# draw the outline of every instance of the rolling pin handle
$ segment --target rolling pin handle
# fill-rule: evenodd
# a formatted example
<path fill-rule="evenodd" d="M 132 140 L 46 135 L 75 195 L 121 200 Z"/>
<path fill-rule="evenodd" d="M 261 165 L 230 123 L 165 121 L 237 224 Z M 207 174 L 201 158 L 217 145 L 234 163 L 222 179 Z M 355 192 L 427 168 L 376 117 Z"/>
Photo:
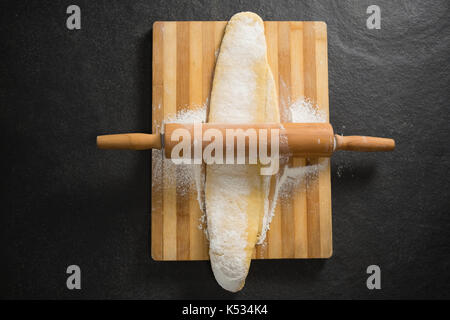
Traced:
<path fill-rule="evenodd" d="M 129 133 L 124 134 L 119 134 L 105 135 L 97 136 L 97 144 L 98 148 L 103 149 L 114 149 L 137 150 L 145 150 L 153 148 L 161 149 L 161 134 Z"/>
<path fill-rule="evenodd" d="M 390 151 L 394 150 L 395 146 L 395 142 L 393 139 L 373 137 L 363 136 L 347 136 L 335 135 L 335 146 L 334 151 L 339 150 L 356 151 L 367 152 Z"/>

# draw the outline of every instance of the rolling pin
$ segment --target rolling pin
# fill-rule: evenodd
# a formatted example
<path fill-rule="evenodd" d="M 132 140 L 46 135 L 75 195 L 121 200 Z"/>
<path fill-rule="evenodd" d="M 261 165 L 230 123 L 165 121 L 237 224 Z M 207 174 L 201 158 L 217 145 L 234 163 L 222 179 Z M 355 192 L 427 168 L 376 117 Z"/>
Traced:
<path fill-rule="evenodd" d="M 276 133 L 279 139 L 279 152 L 299 157 L 330 157 L 334 151 L 340 150 L 370 152 L 381 151 L 391 151 L 396 147 L 393 139 L 363 136 L 343 136 L 335 134 L 330 123 L 258 123 L 246 124 L 214 123 L 189 124 L 179 123 L 166 123 L 164 127 L 164 133 L 149 134 L 141 133 L 132 133 L 105 135 L 97 136 L 97 146 L 101 149 L 115 149 L 144 150 L 153 148 L 164 149 L 166 158 L 170 158 L 174 146 L 179 143 L 179 139 L 172 139 L 176 129 L 183 129 L 190 133 L 191 141 L 191 150 L 194 150 L 194 136 L 200 127 L 202 133 L 209 129 L 219 130 L 226 142 L 227 129 L 240 129 L 244 131 L 253 129 L 258 141 L 261 133 L 267 136 L 267 150 L 271 150 L 271 134 L 273 129 L 277 129 Z M 202 137 L 202 151 L 211 141 L 204 141 Z M 250 139 L 246 138 L 246 149 Z M 225 151 L 225 141 L 223 145 Z M 235 148 L 238 143 L 234 143 Z"/>

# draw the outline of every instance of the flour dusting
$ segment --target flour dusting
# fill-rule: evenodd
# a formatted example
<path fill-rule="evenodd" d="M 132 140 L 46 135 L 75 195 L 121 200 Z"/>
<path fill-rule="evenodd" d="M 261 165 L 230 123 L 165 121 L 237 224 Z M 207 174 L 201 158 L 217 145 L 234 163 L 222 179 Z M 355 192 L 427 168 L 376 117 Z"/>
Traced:
<path fill-rule="evenodd" d="M 326 117 L 325 113 L 320 110 L 317 105 L 313 104 L 310 99 L 300 98 L 289 105 L 289 109 L 290 117 L 289 122 L 296 123 L 318 123 L 326 121 Z"/>
<path fill-rule="evenodd" d="M 284 159 L 280 159 L 280 163 L 286 163 L 280 166 L 280 171 L 276 176 L 275 190 L 272 197 L 269 201 L 270 205 L 263 218 L 263 226 L 257 244 L 264 244 L 267 232 L 270 228 L 270 224 L 275 214 L 276 207 L 280 199 L 283 200 L 291 199 L 292 194 L 300 188 L 304 188 L 308 180 L 315 179 L 321 170 L 325 169 L 328 165 L 330 159 L 321 159 L 318 164 L 302 166 L 291 166 L 287 165 L 288 159 L 284 155 Z M 320 111 L 319 107 L 313 104 L 310 99 L 300 98 L 288 105 L 288 116 L 289 122 L 296 123 L 315 123 L 326 122 L 326 117 L 324 113 Z"/>
<path fill-rule="evenodd" d="M 199 164 L 183 164 L 175 165 L 171 160 L 164 157 L 164 152 L 153 148 L 152 155 L 152 169 L 154 173 L 160 174 L 164 167 L 164 186 L 167 188 L 174 187 L 178 184 L 177 190 L 180 194 L 184 194 L 191 187 L 195 187 L 197 194 L 197 200 L 202 213 L 199 223 L 198 228 L 203 230 L 207 236 L 205 204 L 205 173 L 204 166 Z M 270 229 L 270 224 L 275 213 L 276 206 L 280 200 L 289 199 L 294 191 L 305 187 L 306 180 L 313 178 L 328 165 L 328 159 L 322 159 L 318 164 L 302 166 L 290 166 L 286 164 L 288 159 L 284 155 L 284 159 L 280 159 L 280 164 L 286 163 L 280 166 L 280 171 L 274 179 L 276 180 L 275 189 L 272 195 L 271 199 L 266 199 L 264 206 L 263 228 L 258 240 L 258 244 L 263 244 L 265 240 L 267 231 Z M 289 113 L 289 122 L 298 123 L 304 123 L 325 122 L 325 115 L 309 99 L 301 98 L 291 103 L 288 107 Z M 206 123 L 207 103 L 205 104 L 184 109 L 173 115 L 166 117 L 165 123 Z M 229 194 L 229 190 L 239 188 L 228 183 L 222 191 Z M 270 187 L 269 180 L 264 180 L 268 187 Z M 159 186 L 153 185 L 151 186 L 156 188 Z"/>
<path fill-rule="evenodd" d="M 204 215 L 204 177 L 205 179 L 203 165 L 199 164 L 175 164 L 169 159 L 165 158 L 164 152 L 162 150 L 152 149 L 152 169 L 155 175 L 163 175 L 164 183 L 164 188 L 172 188 L 176 187 L 178 194 L 185 195 L 190 189 L 190 187 L 195 187 L 197 194 L 197 198 L 200 208 Z M 187 107 L 174 114 L 170 115 L 165 118 L 164 123 L 202 123 L 206 121 L 207 103 L 206 101 L 203 105 L 196 105 Z M 200 222 L 203 226 L 205 219 L 203 215 Z M 160 186 L 151 186 L 155 188 Z M 162 126 L 162 131 L 164 127 Z"/>

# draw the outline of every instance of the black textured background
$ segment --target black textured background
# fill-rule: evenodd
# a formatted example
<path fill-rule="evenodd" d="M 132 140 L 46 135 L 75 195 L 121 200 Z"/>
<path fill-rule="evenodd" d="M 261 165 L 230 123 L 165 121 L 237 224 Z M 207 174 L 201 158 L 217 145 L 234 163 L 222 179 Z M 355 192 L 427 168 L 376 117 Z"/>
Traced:
<path fill-rule="evenodd" d="M 1 1 L 0 92 L 2 157 L 0 289 L 0 298 L 313 298 L 450 298 L 449 126 L 450 74 L 450 5 L 448 1 L 217 1 L 72 1 Z M 234 12 L 253 10 L 267 20 L 322 20 L 328 23 L 330 119 L 338 133 L 386 136 L 396 138 L 398 148 L 392 153 L 364 154 L 337 154 L 332 161 L 332 184 L 334 256 L 329 260 L 290 260 L 254 261 L 244 289 L 236 294 L 227 293 L 216 284 L 208 262 L 154 262 L 150 257 L 150 152 L 98 151 L 95 145 L 96 134 L 151 130 L 151 35 L 153 22 L 159 20 L 228 20 Z M 66 266 L 76 264 L 82 268 L 82 291 L 66 290 Z M 71 4 L 80 5 L 82 17 L 82 30 L 70 31 L 65 27 L 66 9 Z M 382 289 L 371 291 L 366 288 L 366 267 L 372 264 L 380 265 L 382 273 Z M 382 18 L 381 30 L 368 30 L 366 8 L 371 4 L 380 5 Z"/>

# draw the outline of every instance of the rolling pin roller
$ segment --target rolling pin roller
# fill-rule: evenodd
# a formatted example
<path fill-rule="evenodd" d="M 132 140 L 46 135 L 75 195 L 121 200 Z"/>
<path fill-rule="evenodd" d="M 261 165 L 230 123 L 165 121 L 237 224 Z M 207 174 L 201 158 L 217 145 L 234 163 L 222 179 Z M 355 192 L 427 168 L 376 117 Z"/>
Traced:
<path fill-rule="evenodd" d="M 201 126 L 201 131 L 204 132 L 209 129 L 215 129 L 220 131 L 225 140 L 227 129 L 242 129 L 244 132 L 249 129 L 254 129 L 259 141 L 259 135 L 264 133 L 267 137 L 267 150 L 271 150 L 271 142 L 270 135 L 273 129 L 278 129 L 279 135 L 279 150 L 280 154 L 289 154 L 299 157 L 330 157 L 334 151 L 340 150 L 370 152 L 381 151 L 392 151 L 395 147 L 395 141 L 391 139 L 375 137 L 361 136 L 343 136 L 334 134 L 331 124 L 327 123 L 260 123 L 246 124 L 212 123 L 196 124 Z M 172 136 L 175 130 L 180 129 L 188 130 L 190 137 L 194 137 L 194 124 L 167 123 L 164 128 L 165 132 L 161 134 L 128 133 L 122 134 L 102 135 L 97 137 L 97 146 L 101 149 L 115 149 L 144 150 L 153 148 L 160 149 L 164 148 L 166 157 L 170 159 L 172 148 L 180 141 L 177 139 L 172 140 Z M 203 141 L 203 150 L 211 141 Z M 191 138 L 191 149 L 194 150 L 194 138 Z M 250 139 L 246 138 L 245 141 L 247 148 Z M 268 131 L 262 131 L 259 129 L 265 129 Z M 237 144 L 234 143 L 235 149 Z"/>

